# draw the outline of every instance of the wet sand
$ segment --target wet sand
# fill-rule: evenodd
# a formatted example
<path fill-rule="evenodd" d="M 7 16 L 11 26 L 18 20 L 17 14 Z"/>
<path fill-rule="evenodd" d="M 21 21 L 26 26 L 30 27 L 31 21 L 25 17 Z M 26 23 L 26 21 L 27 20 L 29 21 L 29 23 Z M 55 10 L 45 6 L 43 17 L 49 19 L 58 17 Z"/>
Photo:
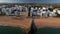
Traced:
<path fill-rule="evenodd" d="M 26 28 L 30 28 L 30 27 L 32 20 L 31 18 L 27 18 L 21 17 L 23 18 L 17 17 L 5 16 L 1 16 L 0 19 L 0 25 L 7 26 L 16 26 L 24 28 L 28 29 Z M 60 18 L 37 18 L 34 20 L 37 27 L 60 27 Z"/>

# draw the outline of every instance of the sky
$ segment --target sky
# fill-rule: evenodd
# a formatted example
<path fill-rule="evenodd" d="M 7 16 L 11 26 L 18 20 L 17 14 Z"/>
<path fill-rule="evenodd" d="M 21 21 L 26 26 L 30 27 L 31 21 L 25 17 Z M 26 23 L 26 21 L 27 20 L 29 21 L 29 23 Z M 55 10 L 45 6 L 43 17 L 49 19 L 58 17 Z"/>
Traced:
<path fill-rule="evenodd" d="M 60 3 L 60 0 L 0 0 L 0 3 Z"/>

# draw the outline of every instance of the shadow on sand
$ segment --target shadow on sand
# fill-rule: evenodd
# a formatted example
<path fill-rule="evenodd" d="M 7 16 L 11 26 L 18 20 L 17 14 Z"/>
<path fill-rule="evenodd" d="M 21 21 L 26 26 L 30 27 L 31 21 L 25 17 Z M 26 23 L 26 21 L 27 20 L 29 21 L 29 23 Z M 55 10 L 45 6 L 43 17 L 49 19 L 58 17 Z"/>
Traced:
<path fill-rule="evenodd" d="M 25 33 L 24 29 L 17 27 L 5 26 L 0 26 L 0 34 L 25 34 Z"/>
<path fill-rule="evenodd" d="M 60 34 L 60 28 L 49 28 L 45 27 L 47 28 L 39 28 L 36 33 L 37 34 Z"/>
<path fill-rule="evenodd" d="M 36 31 L 37 33 L 37 27 L 35 26 L 34 19 L 33 19 L 31 24 L 30 31 L 29 30 L 28 34 L 35 34 Z"/>

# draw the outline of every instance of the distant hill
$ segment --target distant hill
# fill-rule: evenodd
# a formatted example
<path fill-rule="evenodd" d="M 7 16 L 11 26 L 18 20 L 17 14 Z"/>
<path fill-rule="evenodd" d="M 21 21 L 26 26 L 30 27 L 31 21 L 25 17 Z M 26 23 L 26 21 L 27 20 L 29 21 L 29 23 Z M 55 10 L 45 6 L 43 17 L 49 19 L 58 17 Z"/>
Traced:
<path fill-rule="evenodd" d="M 5 3 L 5 5 L 10 4 L 16 4 L 27 5 L 46 5 L 50 6 L 50 5 L 58 7 L 60 7 L 60 0 L 0 0 L 0 5 L 4 5 Z"/>
<path fill-rule="evenodd" d="M 48 3 L 52 4 L 56 3 L 60 3 L 60 0 L 0 0 L 0 3 L 41 3 L 50 4 Z"/>

